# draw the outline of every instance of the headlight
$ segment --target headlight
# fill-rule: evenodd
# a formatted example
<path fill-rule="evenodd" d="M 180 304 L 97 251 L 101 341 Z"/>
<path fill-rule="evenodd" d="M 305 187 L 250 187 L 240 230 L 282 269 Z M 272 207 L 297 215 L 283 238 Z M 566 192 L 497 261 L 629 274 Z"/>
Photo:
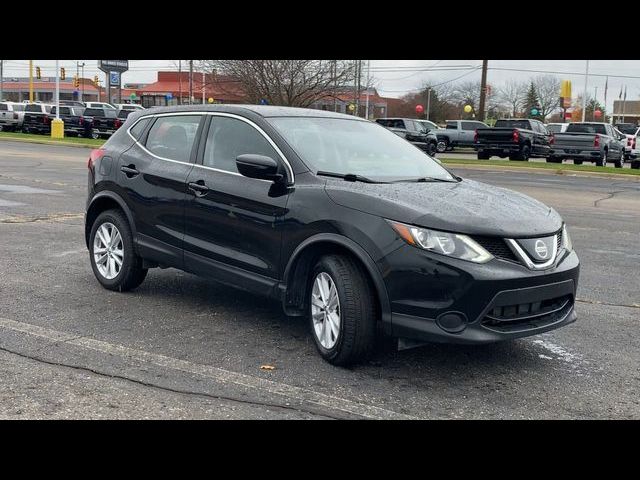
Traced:
<path fill-rule="evenodd" d="M 568 251 L 572 251 L 573 248 L 571 239 L 565 224 L 563 224 L 562 235 L 562 247 Z"/>
<path fill-rule="evenodd" d="M 404 241 L 411 245 L 440 254 L 477 263 L 485 263 L 493 258 L 491 254 L 471 238 L 465 235 L 438 231 L 417 227 L 393 221 L 388 220 L 389 223 Z"/>

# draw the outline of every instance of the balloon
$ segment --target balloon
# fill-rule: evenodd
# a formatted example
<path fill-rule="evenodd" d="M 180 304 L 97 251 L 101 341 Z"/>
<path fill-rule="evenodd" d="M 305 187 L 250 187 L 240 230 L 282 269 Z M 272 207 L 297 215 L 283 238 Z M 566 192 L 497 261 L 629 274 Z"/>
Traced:
<path fill-rule="evenodd" d="M 208 98 L 208 103 L 214 103 L 214 99 L 211 97 Z"/>
<path fill-rule="evenodd" d="M 415 108 L 416 113 L 419 114 L 423 113 L 424 109 L 424 107 L 422 105 L 418 104 Z"/>
<path fill-rule="evenodd" d="M 595 110 L 594 113 L 595 117 L 598 118 L 602 116 L 602 111 L 600 110 Z"/>
<path fill-rule="evenodd" d="M 472 106 L 470 105 L 465 105 L 464 108 L 464 112 L 469 113 L 472 111 Z"/>

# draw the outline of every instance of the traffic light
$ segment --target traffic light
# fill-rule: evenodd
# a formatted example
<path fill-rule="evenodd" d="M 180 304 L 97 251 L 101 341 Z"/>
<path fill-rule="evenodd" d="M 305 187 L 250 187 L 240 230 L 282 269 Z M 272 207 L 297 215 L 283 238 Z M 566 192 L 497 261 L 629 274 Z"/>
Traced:
<path fill-rule="evenodd" d="M 60 78 L 61 80 L 65 80 L 66 78 L 66 72 L 64 67 L 61 67 L 60 72 Z"/>
<path fill-rule="evenodd" d="M 98 75 L 95 75 L 93 81 L 96 86 L 98 85 L 99 81 Z"/>
<path fill-rule="evenodd" d="M 41 79 L 41 70 L 39 66 L 37 66 L 36 69 L 36 77 L 37 79 Z"/>
<path fill-rule="evenodd" d="M 78 77 L 76 76 L 74 76 L 74 87 L 77 88 L 80 86 L 80 81 Z"/>

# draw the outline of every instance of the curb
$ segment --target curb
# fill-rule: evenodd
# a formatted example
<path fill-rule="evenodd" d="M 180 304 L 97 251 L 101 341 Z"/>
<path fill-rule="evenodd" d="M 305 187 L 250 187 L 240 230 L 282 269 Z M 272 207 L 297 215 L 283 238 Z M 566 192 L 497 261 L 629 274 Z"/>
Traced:
<path fill-rule="evenodd" d="M 495 171 L 520 172 L 525 171 L 529 173 L 533 173 L 550 175 L 569 176 L 605 178 L 624 179 L 631 181 L 640 181 L 640 175 L 624 174 L 605 173 L 571 170 L 563 170 L 560 174 L 557 170 L 551 169 L 531 167 L 516 167 L 488 165 L 481 165 L 448 163 L 444 159 L 443 164 L 449 168 L 456 168 Z"/>
<path fill-rule="evenodd" d="M 29 143 L 50 145 L 67 146 L 71 147 L 84 148 L 90 148 L 92 149 L 100 147 L 98 145 L 94 145 L 82 144 L 68 142 L 46 141 L 48 140 L 25 139 L 9 137 L 0 137 L 0 141 L 10 141 L 22 143 Z"/>

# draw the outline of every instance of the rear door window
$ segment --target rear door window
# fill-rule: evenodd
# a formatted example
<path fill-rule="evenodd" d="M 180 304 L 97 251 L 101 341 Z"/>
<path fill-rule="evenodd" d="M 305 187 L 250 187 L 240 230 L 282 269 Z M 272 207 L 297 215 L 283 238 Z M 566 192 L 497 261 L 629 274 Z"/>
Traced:
<path fill-rule="evenodd" d="M 456 131 L 458 127 L 457 122 L 447 122 L 446 125 L 446 129 L 456 129 Z"/>
<path fill-rule="evenodd" d="M 146 127 L 149 123 L 151 120 L 151 118 L 144 118 L 139 121 L 130 129 L 130 133 L 136 140 L 140 138 Z"/>
<path fill-rule="evenodd" d="M 178 115 L 174 116 L 168 116 L 158 117 L 148 133 L 146 144 L 146 148 L 151 152 L 160 157 L 167 159 L 185 162 L 189 162 L 191 157 L 191 153 L 198 128 L 201 119 L 201 115 Z"/>
<path fill-rule="evenodd" d="M 479 127 L 478 126 L 475 122 L 461 122 L 461 126 L 462 130 L 474 130 Z"/>

